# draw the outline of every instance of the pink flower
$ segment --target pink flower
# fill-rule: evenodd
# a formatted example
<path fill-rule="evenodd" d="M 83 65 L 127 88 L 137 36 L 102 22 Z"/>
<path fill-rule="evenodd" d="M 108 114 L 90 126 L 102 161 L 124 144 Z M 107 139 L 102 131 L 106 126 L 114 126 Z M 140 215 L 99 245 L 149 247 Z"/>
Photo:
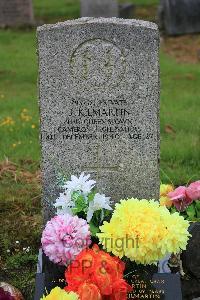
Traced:
<path fill-rule="evenodd" d="M 91 242 L 91 238 L 89 228 L 89 226 L 86 221 L 76 216 L 72 216 L 68 214 L 60 215 L 56 216 L 47 222 L 46 226 L 43 232 L 41 242 L 44 253 L 48 256 L 51 261 L 60 265 L 65 265 L 71 262 L 81 251 L 89 246 Z"/>
<path fill-rule="evenodd" d="M 187 194 L 190 199 L 195 200 L 200 200 L 200 180 L 195 182 L 194 182 L 190 184 L 186 191 Z"/>
<path fill-rule="evenodd" d="M 168 192 L 168 196 L 172 201 L 174 205 L 177 209 L 179 211 L 184 211 L 193 201 L 194 200 L 190 198 L 187 193 L 187 188 L 183 186 L 180 186 L 173 191 L 169 193 Z"/>

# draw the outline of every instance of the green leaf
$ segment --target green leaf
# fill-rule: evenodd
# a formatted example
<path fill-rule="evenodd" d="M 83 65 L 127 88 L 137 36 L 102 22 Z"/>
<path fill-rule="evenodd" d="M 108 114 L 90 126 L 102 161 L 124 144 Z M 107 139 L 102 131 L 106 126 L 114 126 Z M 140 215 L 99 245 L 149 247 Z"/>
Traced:
<path fill-rule="evenodd" d="M 96 191 L 93 191 L 89 193 L 88 196 L 88 202 L 94 201 L 93 200 L 96 193 Z"/>
<path fill-rule="evenodd" d="M 175 207 L 171 207 L 170 211 L 172 214 L 178 211 L 176 209 Z"/>
<path fill-rule="evenodd" d="M 60 171 L 60 172 L 57 173 L 56 176 L 57 185 L 60 187 L 63 187 L 68 179 L 68 178 L 64 173 Z"/>
<path fill-rule="evenodd" d="M 196 210 L 200 211 L 200 200 L 198 200 L 194 202 L 195 204 L 195 206 Z"/>
<path fill-rule="evenodd" d="M 81 197 L 81 193 L 78 191 L 76 191 L 72 193 L 71 197 L 73 202 L 75 203 L 76 201 L 79 197 L 80 195 Z"/>
<path fill-rule="evenodd" d="M 195 204 L 195 206 L 197 218 L 200 218 L 200 201 L 199 200 L 194 202 Z"/>
<path fill-rule="evenodd" d="M 180 215 L 185 219 L 189 219 L 188 215 L 185 213 L 181 213 Z"/>
<path fill-rule="evenodd" d="M 75 206 L 72 210 L 73 214 L 76 214 L 80 212 L 85 212 L 87 208 L 87 203 L 85 199 L 84 195 L 83 195 L 79 192 L 75 192 L 72 194 L 72 198 L 75 204 Z"/>
<path fill-rule="evenodd" d="M 196 213 L 195 206 L 193 202 L 186 210 L 186 212 L 190 219 L 193 219 L 195 217 Z"/>
<path fill-rule="evenodd" d="M 99 231 L 99 227 L 95 226 L 92 221 L 91 223 L 90 221 L 89 226 L 90 224 L 90 231 L 92 236 L 96 236 L 96 235 Z"/>

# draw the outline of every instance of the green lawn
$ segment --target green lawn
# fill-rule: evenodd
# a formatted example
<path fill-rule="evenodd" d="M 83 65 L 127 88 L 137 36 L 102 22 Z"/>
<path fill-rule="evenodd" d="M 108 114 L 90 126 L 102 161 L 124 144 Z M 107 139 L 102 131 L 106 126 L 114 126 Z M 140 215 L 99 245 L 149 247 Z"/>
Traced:
<path fill-rule="evenodd" d="M 59 18 L 60 20 L 67 19 L 78 18 L 80 14 L 80 0 L 57 0 L 59 1 L 51 0 L 33 0 L 34 5 L 35 13 L 38 19 L 42 18 L 44 20 L 50 21 L 55 20 Z M 129 0 L 128 2 L 131 3 L 141 6 L 156 5 L 159 3 L 159 0 Z M 119 0 L 119 3 L 127 3 L 127 1 L 128 0 Z"/>
<path fill-rule="evenodd" d="M 1 46 L 0 51 L 1 62 L 0 77 L 0 105 L 1 109 L 0 124 L 1 147 L 0 152 L 0 161 L 7 157 L 12 161 L 17 162 L 23 159 L 38 161 L 40 156 L 38 125 L 39 121 L 37 98 L 37 64 L 36 47 L 35 30 L 30 30 L 24 31 L 18 30 L 1 30 L 0 33 Z M 174 59 L 165 55 L 161 51 L 161 111 L 160 115 L 161 121 L 161 168 L 170 178 L 175 184 L 187 183 L 191 178 L 196 179 L 199 177 L 200 161 L 200 120 L 199 115 L 200 89 L 199 85 L 200 77 L 200 70 L 199 65 L 176 63 Z M 165 128 L 166 124 L 172 126 L 175 131 L 171 133 L 166 133 Z M 161 171 L 161 177 L 163 181 L 167 181 L 167 177 Z M 188 79 L 188 73 L 192 78 Z"/>

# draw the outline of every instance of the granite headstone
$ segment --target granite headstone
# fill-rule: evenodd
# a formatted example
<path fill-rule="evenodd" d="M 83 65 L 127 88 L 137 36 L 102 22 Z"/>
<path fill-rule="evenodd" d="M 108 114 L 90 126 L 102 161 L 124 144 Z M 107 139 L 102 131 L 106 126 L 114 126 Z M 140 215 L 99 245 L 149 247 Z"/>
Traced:
<path fill-rule="evenodd" d="M 169 35 L 177 35 L 182 34 L 195 33 L 200 32 L 200 0 L 161 0 L 159 10 L 159 20 L 161 28 Z"/>
<path fill-rule="evenodd" d="M 200 245 L 200 223 L 197 222 L 190 225 L 189 230 L 189 231 L 192 235 L 187 245 L 187 246 L 186 250 L 182 252 L 181 259 L 182 259 L 183 269 L 186 274 L 185 278 L 182 279 L 182 287 L 184 298 L 185 300 L 189 300 L 197 297 L 200 296 L 200 251 L 199 253 Z"/>
<path fill-rule="evenodd" d="M 33 9 L 32 4 L 32 0 L 0 0 L 0 27 L 9 26 L 32 25 L 34 22 Z"/>
<path fill-rule="evenodd" d="M 152 199 L 159 197 L 159 63 L 158 59 L 159 39 L 158 26 L 150 22 L 112 18 L 83 18 L 52 25 L 45 25 L 38 28 L 39 66 L 39 97 L 41 121 L 42 166 L 43 182 L 43 201 L 45 220 L 49 219 L 53 211 L 53 203 L 58 195 L 59 191 L 57 184 L 57 172 L 65 172 L 69 177 L 72 173 L 78 175 L 83 171 L 90 174 L 97 182 L 97 186 L 100 192 L 112 197 L 116 202 L 123 198 L 132 197 Z"/>
<path fill-rule="evenodd" d="M 124 4 L 120 4 L 119 7 L 119 16 L 120 18 L 129 19 L 133 18 L 136 6 L 137 5 L 135 5 L 132 3 L 122 3 Z"/>
<path fill-rule="evenodd" d="M 118 4 L 116 0 L 81 0 L 81 16 L 84 17 L 118 17 Z"/>

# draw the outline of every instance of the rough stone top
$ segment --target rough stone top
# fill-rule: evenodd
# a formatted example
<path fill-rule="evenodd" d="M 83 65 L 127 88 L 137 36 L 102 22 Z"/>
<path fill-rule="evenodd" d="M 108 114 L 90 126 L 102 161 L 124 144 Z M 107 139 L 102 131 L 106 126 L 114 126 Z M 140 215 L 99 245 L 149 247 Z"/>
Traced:
<path fill-rule="evenodd" d="M 102 18 L 86 17 L 85 17 L 73 20 L 68 20 L 64 22 L 59 22 L 55 24 L 46 24 L 41 26 L 37 28 L 37 32 L 45 31 L 47 30 L 58 29 L 63 28 L 67 26 L 77 25 L 94 24 L 104 24 L 123 25 L 127 25 L 132 26 L 145 28 L 154 30 L 158 30 L 158 26 L 154 23 L 146 21 L 133 19 L 122 19 L 114 17 L 112 18 Z"/>

